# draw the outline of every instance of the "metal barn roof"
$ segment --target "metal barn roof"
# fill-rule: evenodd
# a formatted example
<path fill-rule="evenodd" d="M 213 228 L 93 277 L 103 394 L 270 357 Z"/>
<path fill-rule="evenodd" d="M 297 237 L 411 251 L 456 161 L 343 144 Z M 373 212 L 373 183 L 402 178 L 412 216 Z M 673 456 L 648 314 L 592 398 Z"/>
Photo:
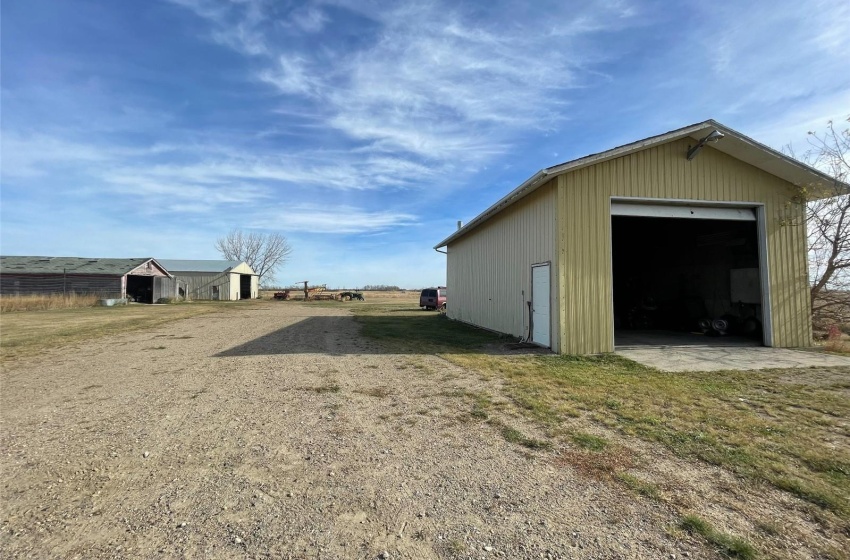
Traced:
<path fill-rule="evenodd" d="M 773 149 L 713 120 L 708 120 L 662 134 L 540 170 L 519 186 L 434 247 L 436 249 L 443 247 L 463 236 L 492 217 L 534 191 L 552 178 L 586 167 L 641 151 L 652 147 L 688 137 L 698 142 L 715 129 L 723 133 L 723 140 L 710 144 L 712 148 L 753 166 L 793 184 L 803 185 L 821 182 L 832 183 L 836 181 L 833 177 Z M 850 192 L 850 185 L 838 183 L 844 188 Z"/>
<path fill-rule="evenodd" d="M 74 257 L 22 256 L 0 256 L 0 273 L 9 274 L 77 274 L 122 276 L 130 272 L 148 261 L 152 261 L 162 268 L 161 264 L 151 258 L 96 258 Z"/>
<path fill-rule="evenodd" d="M 203 272 L 207 273 L 218 272 L 225 272 L 240 265 L 242 261 L 230 260 L 197 260 L 163 259 L 158 261 L 163 266 L 170 272 L 178 271 L 181 272 Z"/>

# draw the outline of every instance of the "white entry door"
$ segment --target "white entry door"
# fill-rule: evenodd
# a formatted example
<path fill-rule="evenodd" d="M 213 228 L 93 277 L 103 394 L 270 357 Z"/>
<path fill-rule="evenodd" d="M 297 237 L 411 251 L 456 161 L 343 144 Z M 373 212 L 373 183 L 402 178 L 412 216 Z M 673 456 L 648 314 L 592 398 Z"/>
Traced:
<path fill-rule="evenodd" d="M 545 264 L 532 266 L 532 342 L 547 347 L 551 347 L 550 336 L 550 264 Z"/>

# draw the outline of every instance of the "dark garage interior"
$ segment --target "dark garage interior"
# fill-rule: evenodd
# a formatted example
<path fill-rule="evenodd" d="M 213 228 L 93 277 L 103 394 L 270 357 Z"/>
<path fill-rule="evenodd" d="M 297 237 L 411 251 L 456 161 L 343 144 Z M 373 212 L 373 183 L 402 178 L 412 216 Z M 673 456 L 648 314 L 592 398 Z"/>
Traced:
<path fill-rule="evenodd" d="M 251 299 L 251 280 L 252 278 L 250 274 L 240 274 L 240 284 L 239 299 Z"/>
<path fill-rule="evenodd" d="M 135 302 L 153 304 L 153 288 L 154 276 L 144 276 L 128 275 L 127 280 L 126 293 L 128 298 Z"/>
<path fill-rule="evenodd" d="M 752 345 L 762 343 L 762 315 L 757 225 L 755 221 L 612 216 L 612 245 L 615 342 L 617 346 L 640 345 Z"/>

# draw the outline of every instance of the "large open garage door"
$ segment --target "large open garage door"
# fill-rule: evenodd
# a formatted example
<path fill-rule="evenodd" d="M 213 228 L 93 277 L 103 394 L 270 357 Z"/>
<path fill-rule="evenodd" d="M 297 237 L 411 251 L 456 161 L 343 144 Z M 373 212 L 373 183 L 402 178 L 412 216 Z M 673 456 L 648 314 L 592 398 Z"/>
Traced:
<path fill-rule="evenodd" d="M 615 346 L 622 347 L 645 345 L 665 346 L 688 345 L 756 345 L 770 342 L 764 333 L 766 296 L 763 292 L 764 280 L 758 209 L 612 202 L 612 249 Z"/>
<path fill-rule="evenodd" d="M 134 302 L 152 304 L 154 301 L 153 297 L 154 285 L 154 276 L 149 276 L 127 275 L 127 281 L 126 292 L 128 297 Z"/>
<path fill-rule="evenodd" d="M 250 299 L 252 294 L 251 293 L 251 284 L 252 276 L 249 274 L 240 274 L 240 284 L 239 299 Z"/>

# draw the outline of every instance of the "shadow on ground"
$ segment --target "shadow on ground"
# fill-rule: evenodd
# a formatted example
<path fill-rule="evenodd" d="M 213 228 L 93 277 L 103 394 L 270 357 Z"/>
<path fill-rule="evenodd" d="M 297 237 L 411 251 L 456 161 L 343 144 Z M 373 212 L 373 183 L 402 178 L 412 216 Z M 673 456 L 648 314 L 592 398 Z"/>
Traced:
<path fill-rule="evenodd" d="M 440 352 L 464 353 L 481 352 L 492 354 L 513 354 L 546 351 L 542 348 L 530 349 L 515 345 L 517 339 L 496 334 L 448 319 L 435 313 L 409 314 L 394 313 L 385 315 L 337 316 L 319 316 L 310 317 L 214 355 L 222 357 L 298 354 L 311 353 L 334 355 L 359 354 L 429 354 Z"/>

